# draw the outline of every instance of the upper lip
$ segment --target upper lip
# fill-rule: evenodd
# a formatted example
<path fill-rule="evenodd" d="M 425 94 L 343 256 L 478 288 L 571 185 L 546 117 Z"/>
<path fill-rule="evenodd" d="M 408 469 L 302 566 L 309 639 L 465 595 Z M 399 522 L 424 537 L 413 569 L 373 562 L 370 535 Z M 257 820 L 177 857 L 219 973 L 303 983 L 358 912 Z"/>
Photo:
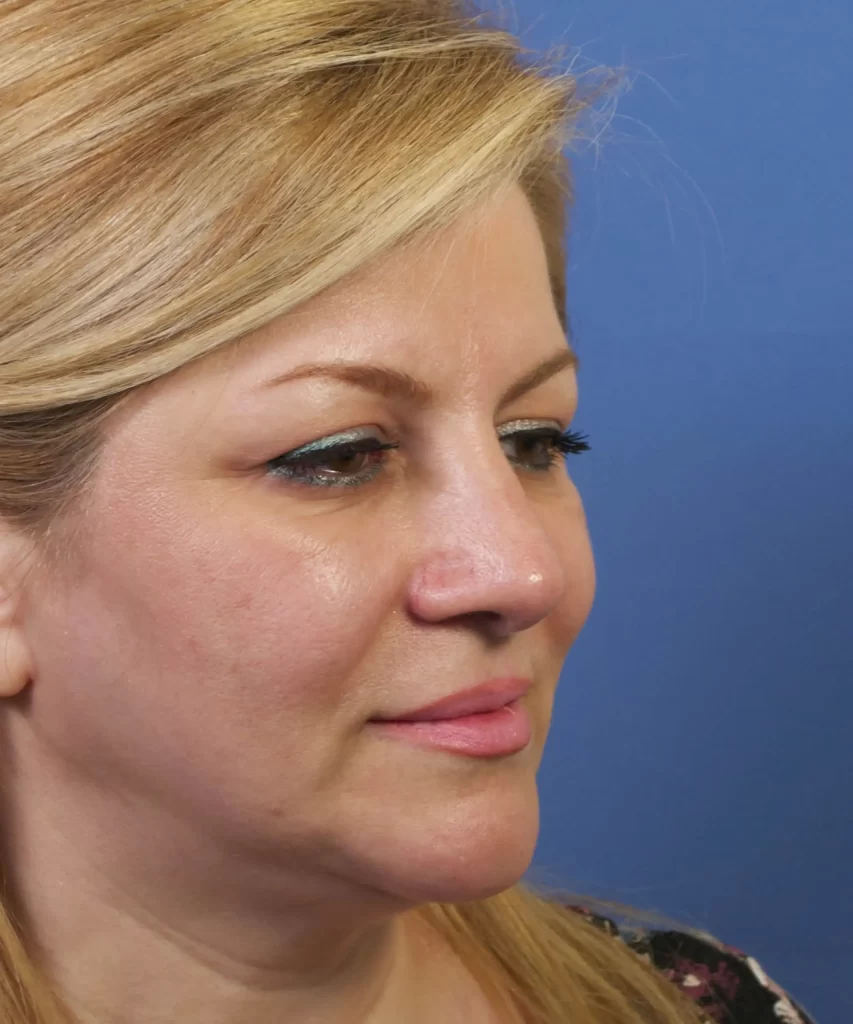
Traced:
<path fill-rule="evenodd" d="M 376 716 L 375 720 L 388 721 L 433 721 L 454 718 L 497 710 L 518 699 L 528 692 L 533 684 L 532 680 L 519 677 L 503 677 L 490 680 L 470 689 L 456 693 L 420 708 L 391 716 Z"/>

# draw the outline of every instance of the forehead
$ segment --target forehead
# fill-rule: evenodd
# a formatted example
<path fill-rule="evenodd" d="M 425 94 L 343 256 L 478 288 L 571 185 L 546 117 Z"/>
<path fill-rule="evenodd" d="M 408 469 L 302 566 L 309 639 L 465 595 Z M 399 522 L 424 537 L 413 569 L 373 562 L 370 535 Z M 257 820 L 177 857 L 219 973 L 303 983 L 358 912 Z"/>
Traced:
<path fill-rule="evenodd" d="M 151 386 L 149 399 L 164 390 L 176 395 L 185 381 L 199 388 L 214 387 L 219 399 L 242 406 L 262 384 L 294 366 L 320 359 L 389 363 L 440 388 L 453 380 L 457 390 L 464 378 L 474 387 L 477 378 L 493 374 L 505 384 L 506 366 L 526 368 L 567 344 L 552 297 L 544 248 L 533 211 L 520 187 L 514 186 L 476 206 L 447 228 L 411 239 L 342 279 L 298 307 L 248 335 Z"/>
<path fill-rule="evenodd" d="M 544 248 L 533 211 L 520 187 L 516 186 L 478 206 L 448 228 L 412 239 L 363 267 L 294 310 L 247 336 L 229 354 L 233 369 L 245 354 L 245 383 L 258 382 L 280 368 L 282 356 L 289 363 L 307 361 L 319 354 L 342 359 L 385 359 L 393 356 L 421 376 L 438 369 L 435 358 L 455 360 L 457 368 L 467 355 L 477 358 L 527 345 L 532 360 L 540 350 L 547 356 L 564 337 L 551 292 Z"/>

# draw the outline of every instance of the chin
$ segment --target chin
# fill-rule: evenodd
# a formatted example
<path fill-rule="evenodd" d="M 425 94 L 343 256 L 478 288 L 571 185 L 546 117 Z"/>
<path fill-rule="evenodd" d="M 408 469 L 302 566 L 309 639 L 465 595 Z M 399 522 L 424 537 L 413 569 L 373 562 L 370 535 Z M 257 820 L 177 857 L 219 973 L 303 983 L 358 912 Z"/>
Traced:
<path fill-rule="evenodd" d="M 488 898 L 510 888 L 521 880 L 529 868 L 535 851 L 539 825 L 538 802 L 535 797 L 522 805 L 510 800 L 511 806 L 490 809 L 487 816 L 464 818 L 464 804 L 455 811 L 450 807 L 444 820 L 419 823 L 413 834 L 396 833 L 383 858 L 387 872 L 383 885 L 414 905 L 432 902 L 456 903 Z M 393 849 L 394 861 L 387 858 Z"/>
<path fill-rule="evenodd" d="M 505 854 L 497 858 L 452 864 L 436 863 L 425 865 L 425 871 L 417 877 L 397 875 L 396 882 L 397 886 L 396 893 L 412 905 L 421 905 L 427 903 L 460 903 L 486 899 L 510 888 L 522 880 L 531 864 L 533 853 L 533 844 L 529 849 L 508 858 Z"/>

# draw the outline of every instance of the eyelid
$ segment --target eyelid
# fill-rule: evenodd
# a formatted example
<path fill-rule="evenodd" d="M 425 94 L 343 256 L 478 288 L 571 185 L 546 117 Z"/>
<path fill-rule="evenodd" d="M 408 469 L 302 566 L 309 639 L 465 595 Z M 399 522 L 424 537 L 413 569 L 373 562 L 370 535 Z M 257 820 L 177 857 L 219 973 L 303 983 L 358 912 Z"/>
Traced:
<path fill-rule="evenodd" d="M 518 419 L 502 425 L 499 429 L 500 436 L 528 430 L 545 429 L 552 428 L 562 432 L 567 428 L 568 424 L 564 425 L 560 420 L 552 419 Z"/>
<path fill-rule="evenodd" d="M 287 455 L 294 459 L 333 450 L 339 447 L 371 439 L 383 440 L 377 434 L 384 436 L 386 432 L 374 425 L 345 430 L 307 443 L 289 451 Z M 558 419 L 516 419 L 498 427 L 498 435 L 501 437 L 518 432 L 552 428 L 560 432 L 568 430 L 568 420 L 565 425 Z"/>
<path fill-rule="evenodd" d="M 374 436 L 372 432 L 387 436 L 388 432 L 377 424 L 366 424 L 361 426 L 347 429 L 320 437 L 292 449 L 295 452 L 315 447 L 327 448 L 339 444 L 345 444 L 362 440 L 367 437 Z M 544 426 L 557 426 L 563 429 L 561 418 L 536 418 L 526 417 L 513 420 L 501 425 L 499 431 L 504 432 L 514 429 Z"/>
<path fill-rule="evenodd" d="M 373 433 L 366 432 L 372 429 L 378 430 L 380 428 L 370 428 L 366 427 L 347 430 L 312 441 L 291 450 L 287 454 L 294 457 L 311 455 L 366 440 L 373 439 L 382 440 Z"/>

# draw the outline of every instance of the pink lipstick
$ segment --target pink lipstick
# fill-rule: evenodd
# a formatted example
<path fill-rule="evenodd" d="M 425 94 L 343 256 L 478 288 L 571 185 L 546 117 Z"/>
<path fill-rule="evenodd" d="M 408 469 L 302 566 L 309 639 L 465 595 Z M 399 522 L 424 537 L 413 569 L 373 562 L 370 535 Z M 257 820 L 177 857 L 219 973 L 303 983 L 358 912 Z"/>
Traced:
<path fill-rule="evenodd" d="M 381 716 L 371 720 L 371 726 L 389 737 L 417 745 L 480 758 L 504 756 L 519 752 L 530 743 L 532 731 L 529 715 L 520 700 L 533 685 L 531 680 L 513 677 L 491 680 L 472 689 L 455 694 L 418 709 L 393 716 Z"/>

